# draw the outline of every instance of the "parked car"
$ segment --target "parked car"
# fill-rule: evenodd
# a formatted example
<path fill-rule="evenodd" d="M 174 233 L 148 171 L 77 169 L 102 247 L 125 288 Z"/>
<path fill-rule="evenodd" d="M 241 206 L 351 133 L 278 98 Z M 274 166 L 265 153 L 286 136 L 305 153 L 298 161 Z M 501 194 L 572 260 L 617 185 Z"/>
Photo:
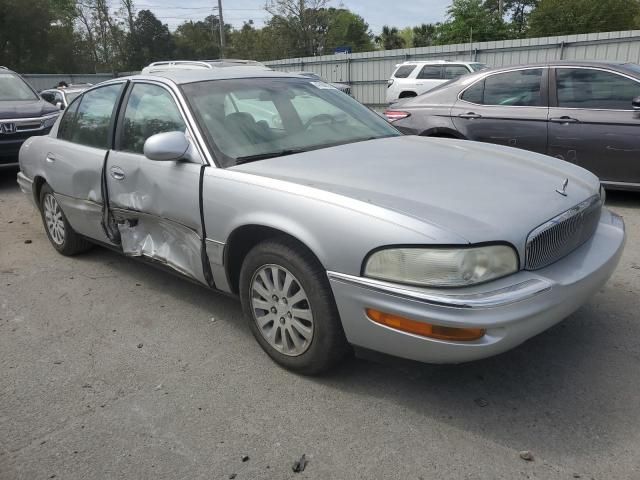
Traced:
<path fill-rule="evenodd" d="M 603 207 L 603 192 L 596 176 L 581 168 L 543 155 L 482 143 L 404 136 L 382 118 L 348 96 L 297 74 L 239 68 L 185 70 L 168 68 L 155 74 L 114 79 L 89 89 L 69 105 L 49 136 L 30 138 L 20 150 L 19 186 L 41 211 L 46 233 L 53 247 L 63 255 L 79 254 L 97 243 L 178 273 L 201 285 L 239 297 L 251 329 L 262 348 L 279 364 L 302 373 L 319 373 L 340 361 L 355 346 L 425 362 L 454 363 L 478 359 L 506 351 L 560 321 L 590 299 L 610 277 L 621 255 L 625 238 L 623 220 Z M 262 120 L 253 116 L 257 106 L 273 115 Z"/>
<path fill-rule="evenodd" d="M 510 146 L 547 154 L 583 167 L 596 174 L 608 189 L 640 189 L 640 66 L 632 63 L 555 62 L 546 64 L 513 67 L 481 72 L 459 79 L 421 96 L 394 105 L 385 112 L 386 117 L 403 133 L 432 136 L 447 136 Z"/>
<path fill-rule="evenodd" d="M 350 85 L 344 83 L 326 82 L 335 88 L 351 96 L 351 89 Z M 324 79 L 314 72 L 298 72 L 299 74 L 317 81 L 325 82 Z"/>
<path fill-rule="evenodd" d="M 35 135 L 45 135 L 50 131 L 58 116 L 60 111 L 43 100 L 24 79 L 14 72 L 5 67 L 0 67 L 0 168 L 7 167 L 15 167 L 18 163 L 18 152 L 23 142 L 28 138 Z"/>
<path fill-rule="evenodd" d="M 57 107 L 58 109 L 63 110 L 77 97 L 84 91 L 92 85 L 90 84 L 72 84 L 64 88 L 56 88 L 44 90 L 40 92 L 40 96 L 46 101 Z"/>
<path fill-rule="evenodd" d="M 387 84 L 386 101 L 389 104 L 403 98 L 415 97 L 451 80 L 473 72 L 479 71 L 488 68 L 485 64 L 474 62 L 458 62 L 438 60 L 436 61 L 408 61 L 397 65 Z"/>

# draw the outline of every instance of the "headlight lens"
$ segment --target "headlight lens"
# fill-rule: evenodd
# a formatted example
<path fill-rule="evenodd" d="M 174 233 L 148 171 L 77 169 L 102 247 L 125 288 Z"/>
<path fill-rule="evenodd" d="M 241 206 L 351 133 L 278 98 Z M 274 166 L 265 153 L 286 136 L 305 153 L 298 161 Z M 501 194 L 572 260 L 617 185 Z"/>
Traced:
<path fill-rule="evenodd" d="M 60 114 L 56 114 L 46 117 L 44 117 L 42 121 L 42 126 L 43 128 L 47 128 L 52 127 L 55 123 L 59 115 Z"/>
<path fill-rule="evenodd" d="M 388 281 L 419 286 L 438 287 L 455 287 L 466 286 L 484 282 L 515 273 L 518 269 L 518 258 L 514 249 L 506 245 L 490 245 L 481 247 L 463 248 L 393 248 L 377 251 L 369 257 L 365 266 L 364 274 L 368 277 Z"/>

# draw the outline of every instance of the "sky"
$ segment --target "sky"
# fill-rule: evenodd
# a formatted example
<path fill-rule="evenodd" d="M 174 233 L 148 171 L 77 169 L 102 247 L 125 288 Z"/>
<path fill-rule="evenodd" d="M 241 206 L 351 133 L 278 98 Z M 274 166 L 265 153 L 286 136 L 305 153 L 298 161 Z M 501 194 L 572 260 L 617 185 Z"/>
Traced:
<path fill-rule="evenodd" d="M 374 33 L 379 33 L 383 25 L 392 25 L 400 28 L 417 25 L 423 23 L 433 23 L 444 20 L 447 8 L 452 0 L 331 0 L 330 6 L 347 8 L 363 17 Z M 136 9 L 150 9 L 163 23 L 167 23 L 172 30 L 184 21 L 201 19 L 212 13 L 214 5 L 217 11 L 217 0 L 135 0 Z M 223 13 L 225 22 L 240 28 L 245 20 L 253 19 L 256 26 L 261 26 L 270 15 L 264 10 L 265 0 L 223 0 Z M 111 0 L 113 6 L 120 2 L 116 0 Z"/>

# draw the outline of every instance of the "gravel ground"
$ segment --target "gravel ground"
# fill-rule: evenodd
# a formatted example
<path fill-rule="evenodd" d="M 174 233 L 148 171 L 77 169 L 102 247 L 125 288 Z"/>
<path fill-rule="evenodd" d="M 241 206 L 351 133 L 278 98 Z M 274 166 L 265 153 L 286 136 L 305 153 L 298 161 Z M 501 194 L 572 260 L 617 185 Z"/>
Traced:
<path fill-rule="evenodd" d="M 402 362 L 388 364 L 353 359 L 332 374 L 321 378 L 305 378 L 288 373 L 273 364 L 254 341 L 235 301 L 99 247 L 74 259 L 58 255 L 47 241 L 38 213 L 16 188 L 14 171 L 0 171 L 0 479 L 228 479 L 314 478 L 483 479 L 555 478 L 640 479 L 640 299 L 640 194 L 609 194 L 609 206 L 625 217 L 629 236 L 625 254 L 613 278 L 588 304 L 564 322 L 514 350 L 493 359 L 460 366 L 433 366 Z M 309 463 L 302 473 L 293 473 L 292 464 L 305 453 Z M 522 450 L 531 451 L 533 462 L 519 457 Z"/>

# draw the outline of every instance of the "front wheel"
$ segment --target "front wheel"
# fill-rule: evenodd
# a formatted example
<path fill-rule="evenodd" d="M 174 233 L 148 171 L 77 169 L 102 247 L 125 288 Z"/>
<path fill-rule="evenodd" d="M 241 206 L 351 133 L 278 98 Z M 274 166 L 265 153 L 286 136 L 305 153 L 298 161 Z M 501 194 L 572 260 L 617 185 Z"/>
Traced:
<path fill-rule="evenodd" d="M 92 244 L 75 232 L 66 218 L 50 186 L 46 184 L 42 188 L 40 194 L 40 209 L 43 222 L 48 237 L 53 247 L 60 253 L 64 255 L 71 256 L 85 251 L 91 248 Z"/>
<path fill-rule="evenodd" d="M 250 251 L 243 264 L 240 277 L 240 294 L 244 311 L 254 336 L 269 356 L 285 368 L 305 374 L 317 374 L 327 370 L 342 360 L 349 350 L 325 271 L 314 256 L 296 242 L 287 238 L 264 241 Z"/>

